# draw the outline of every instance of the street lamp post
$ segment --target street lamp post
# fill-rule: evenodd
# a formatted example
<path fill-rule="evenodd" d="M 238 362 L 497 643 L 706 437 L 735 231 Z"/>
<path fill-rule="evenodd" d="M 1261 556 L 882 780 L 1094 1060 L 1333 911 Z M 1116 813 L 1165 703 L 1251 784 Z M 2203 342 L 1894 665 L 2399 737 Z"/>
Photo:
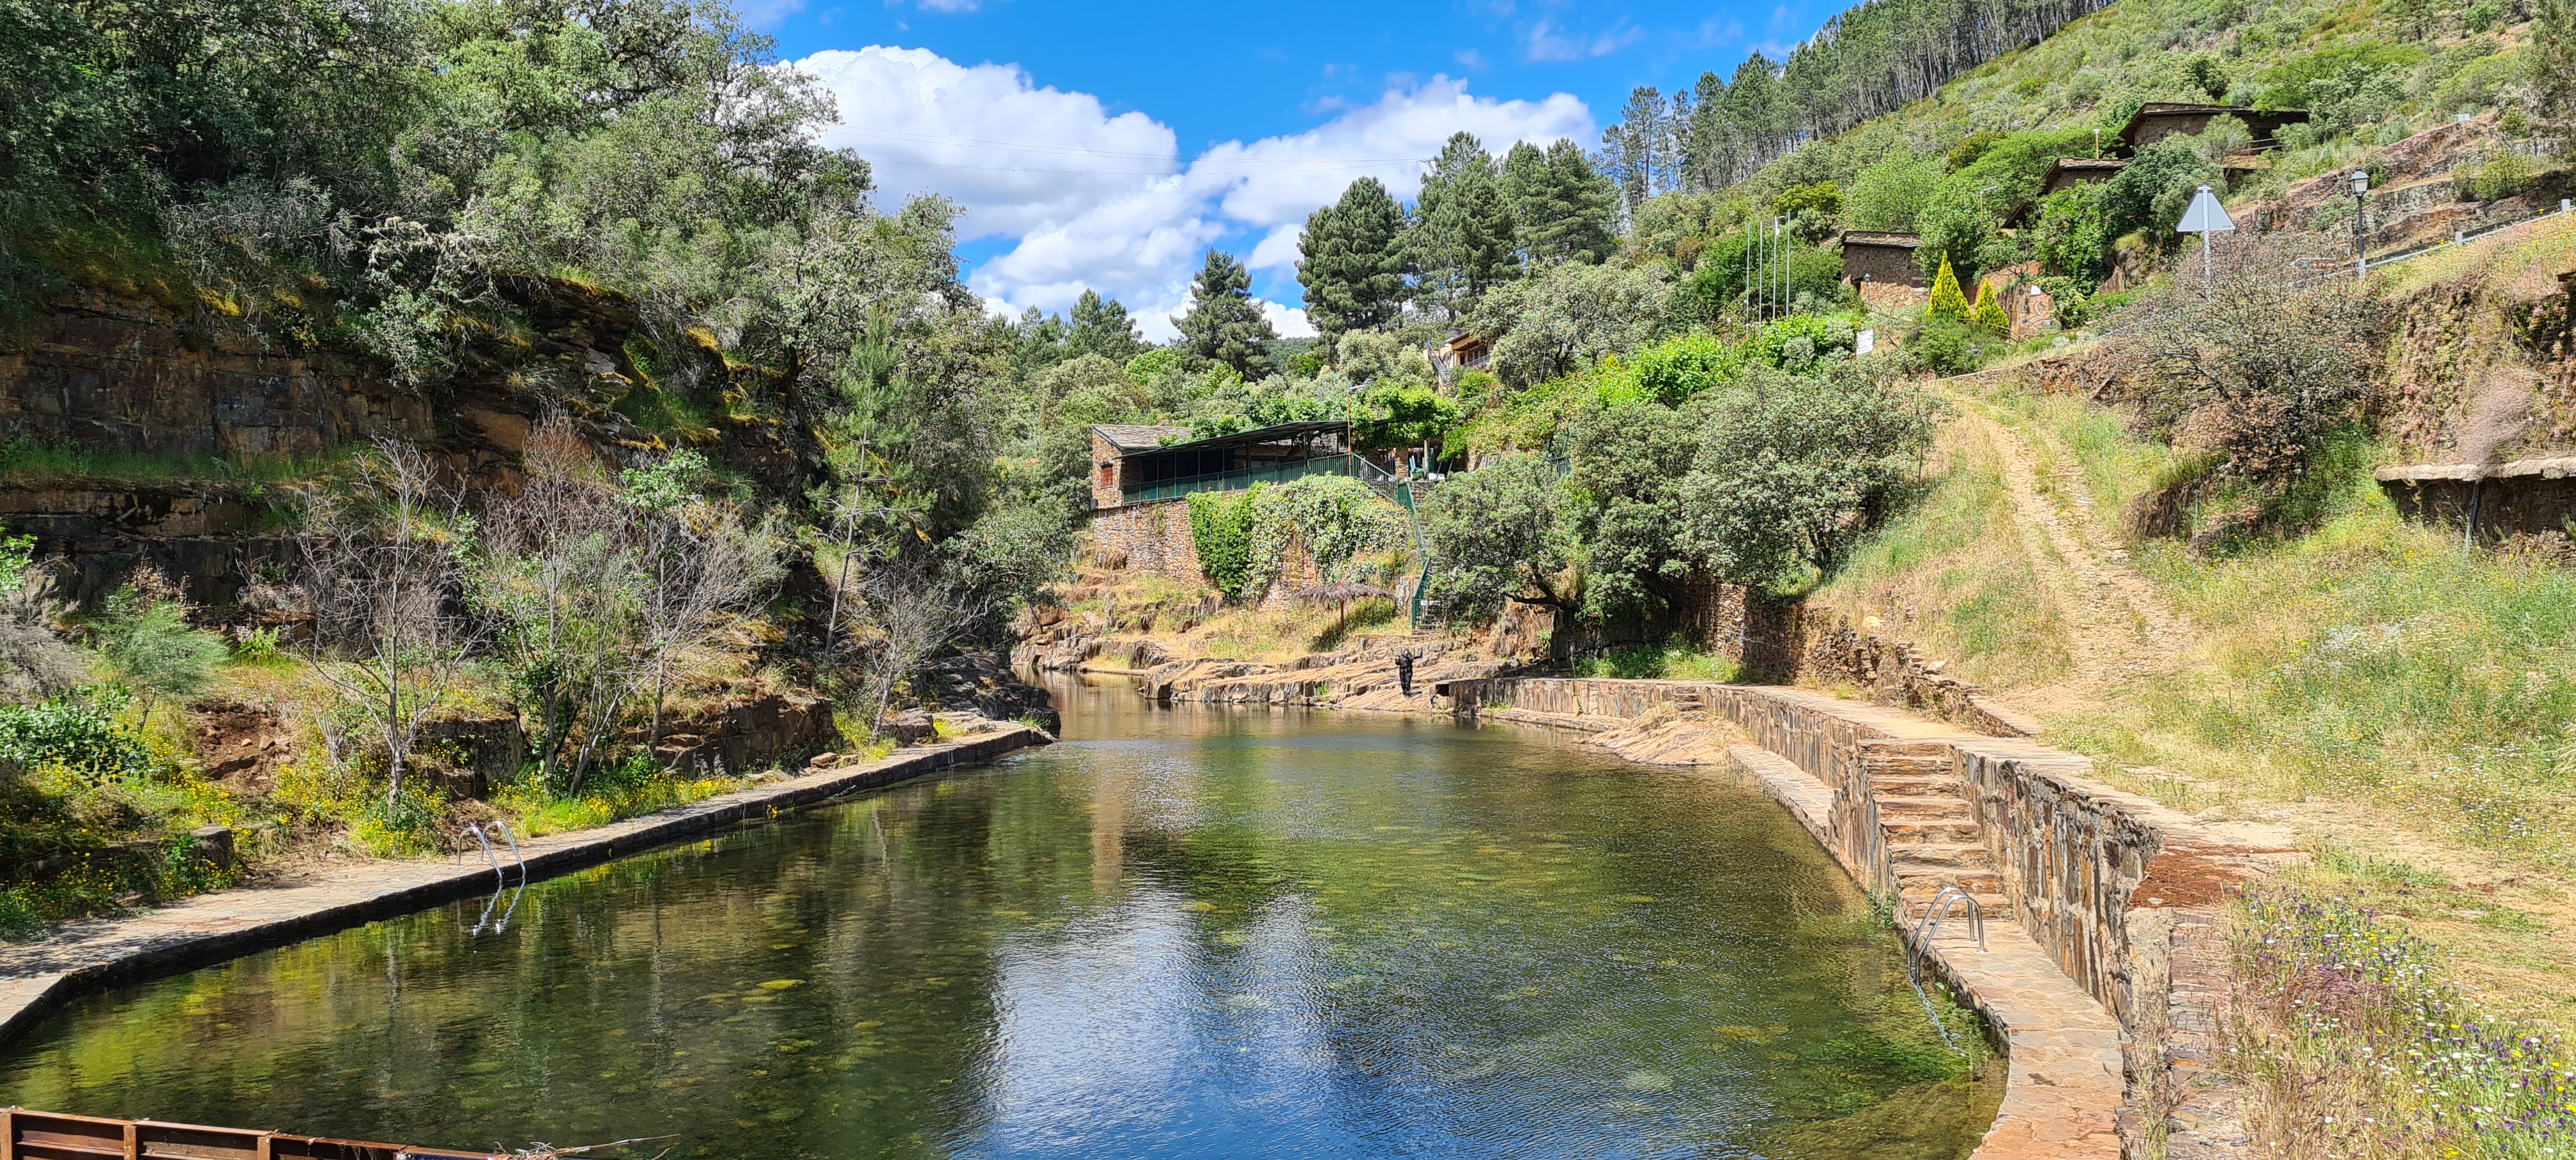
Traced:
<path fill-rule="evenodd" d="M 2364 170 L 2355 170 L 2350 176 L 2349 183 L 2356 205 L 2354 222 L 2357 280 L 2367 276 L 2367 256 L 2366 197 L 2370 182 L 2369 173 Z"/>

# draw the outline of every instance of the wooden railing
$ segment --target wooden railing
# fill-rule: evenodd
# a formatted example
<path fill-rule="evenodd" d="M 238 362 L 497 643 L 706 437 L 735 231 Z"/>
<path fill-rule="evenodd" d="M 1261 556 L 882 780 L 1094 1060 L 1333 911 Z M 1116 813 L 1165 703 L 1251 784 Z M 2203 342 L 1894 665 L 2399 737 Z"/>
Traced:
<path fill-rule="evenodd" d="M 510 1160 L 507 1156 L 392 1144 L 289 1135 L 276 1132 L 67 1115 L 12 1108 L 0 1110 L 0 1160 Z"/>

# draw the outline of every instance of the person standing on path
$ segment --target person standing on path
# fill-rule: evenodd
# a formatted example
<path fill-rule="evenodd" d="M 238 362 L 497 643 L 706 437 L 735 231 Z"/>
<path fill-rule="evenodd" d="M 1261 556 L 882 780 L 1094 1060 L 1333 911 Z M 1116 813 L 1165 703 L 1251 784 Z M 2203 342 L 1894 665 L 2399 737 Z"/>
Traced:
<path fill-rule="evenodd" d="M 1414 667 L 1419 655 L 1410 648 L 1404 648 L 1396 654 L 1394 661 L 1399 679 L 1402 696 L 1409 699 L 1412 694 Z"/>

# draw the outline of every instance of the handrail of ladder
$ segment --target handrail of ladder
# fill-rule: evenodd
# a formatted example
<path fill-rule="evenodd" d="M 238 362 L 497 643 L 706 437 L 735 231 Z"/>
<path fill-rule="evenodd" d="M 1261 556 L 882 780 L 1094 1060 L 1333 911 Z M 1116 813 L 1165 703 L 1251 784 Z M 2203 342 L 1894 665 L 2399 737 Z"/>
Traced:
<path fill-rule="evenodd" d="M 1935 895 L 1922 918 L 1917 921 L 1913 939 L 1907 939 L 1905 964 L 1908 978 L 1936 1030 L 1951 1049 L 1964 1057 L 1968 1053 L 1960 1045 L 1934 1009 L 1921 983 L 1917 965 L 1918 955 L 1928 954 L 1931 940 L 1937 933 L 1939 925 L 1953 902 L 1965 902 L 1971 930 L 1979 953 L 1986 953 L 1987 949 L 1983 928 L 1982 907 L 1975 896 L 1956 884 L 1942 886 Z"/>

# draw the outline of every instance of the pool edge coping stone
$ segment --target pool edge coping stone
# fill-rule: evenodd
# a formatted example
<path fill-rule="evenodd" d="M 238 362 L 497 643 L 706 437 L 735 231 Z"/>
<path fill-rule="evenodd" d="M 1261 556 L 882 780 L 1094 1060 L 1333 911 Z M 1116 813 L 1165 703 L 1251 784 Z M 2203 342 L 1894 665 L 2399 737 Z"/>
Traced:
<path fill-rule="evenodd" d="M 132 914 L 67 923 L 42 940 L 0 948 L 0 1047 L 5 1047 L 77 993 L 183 971 L 486 892 L 491 864 L 373 860 L 322 881 L 218 891 Z M 992 734 L 902 751 L 870 763 L 826 768 L 612 823 L 518 842 L 530 880 L 553 877 L 690 838 L 831 802 L 842 796 L 993 758 L 1055 740 L 1042 730 L 1016 725 Z M 507 881 L 520 882 L 515 863 Z"/>

